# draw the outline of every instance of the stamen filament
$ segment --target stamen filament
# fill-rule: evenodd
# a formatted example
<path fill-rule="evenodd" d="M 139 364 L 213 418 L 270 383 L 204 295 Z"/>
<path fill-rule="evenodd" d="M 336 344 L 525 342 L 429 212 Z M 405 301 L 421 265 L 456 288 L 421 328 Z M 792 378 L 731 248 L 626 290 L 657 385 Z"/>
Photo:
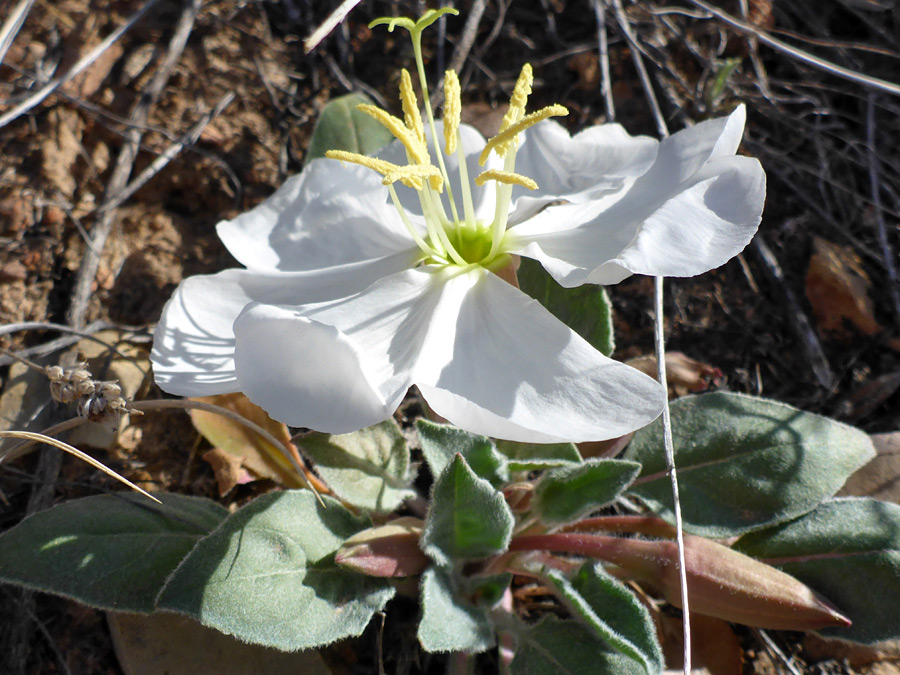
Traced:
<path fill-rule="evenodd" d="M 487 257 L 488 260 L 493 259 L 499 252 L 500 245 L 506 234 L 511 197 L 513 186 L 499 181 L 497 183 L 495 216 L 493 222 L 491 248 Z M 508 153 L 504 159 L 504 172 L 512 174 L 515 163 L 516 150 Z"/>
<path fill-rule="evenodd" d="M 475 213 L 469 180 L 466 158 L 462 145 L 461 138 L 459 138 L 456 147 L 456 151 L 460 177 L 461 182 L 466 223 L 471 226 L 475 226 Z M 459 136 L 458 130 L 456 135 Z"/>
<path fill-rule="evenodd" d="M 401 203 L 393 185 L 391 183 L 388 187 L 393 203 L 400 216 L 402 221 L 418 247 L 429 257 L 439 257 L 436 250 L 427 244 L 409 220 L 404 208 Z"/>

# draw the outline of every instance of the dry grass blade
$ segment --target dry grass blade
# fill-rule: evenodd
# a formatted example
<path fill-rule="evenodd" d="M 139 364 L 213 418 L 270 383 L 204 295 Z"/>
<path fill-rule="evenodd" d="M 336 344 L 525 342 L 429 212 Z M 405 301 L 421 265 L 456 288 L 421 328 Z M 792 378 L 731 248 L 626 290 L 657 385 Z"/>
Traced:
<path fill-rule="evenodd" d="M 52 80 L 17 106 L 0 117 L 0 129 L 39 104 L 59 87 L 78 75 L 96 61 L 106 50 L 139 21 L 148 10 L 156 4 L 159 0 L 149 0 L 142 8 L 128 19 L 125 23 L 114 31 L 96 47 L 74 64 L 71 69 L 59 77 Z"/>
<path fill-rule="evenodd" d="M 598 44 L 598 50 L 601 74 L 601 88 L 607 120 L 609 122 L 615 122 L 616 117 L 612 89 L 609 58 L 608 37 L 606 24 L 605 9 L 601 0 L 591 0 L 597 22 Z"/>
<path fill-rule="evenodd" d="M 21 431 L 0 431 L 0 438 L 16 438 L 28 441 L 32 443 L 40 443 L 55 447 L 74 456 L 156 502 L 161 503 L 158 499 L 89 455 L 58 439 L 40 433 Z M 13 448 L 10 452 L 0 455 L 0 463 L 13 456 L 17 448 Z"/>

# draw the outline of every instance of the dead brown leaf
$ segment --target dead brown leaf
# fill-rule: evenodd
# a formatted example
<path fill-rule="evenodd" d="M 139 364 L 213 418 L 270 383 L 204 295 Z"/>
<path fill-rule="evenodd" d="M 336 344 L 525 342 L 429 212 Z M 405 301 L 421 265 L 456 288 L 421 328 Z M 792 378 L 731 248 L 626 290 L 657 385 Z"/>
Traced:
<path fill-rule="evenodd" d="M 718 386 L 724 378 L 722 371 L 717 367 L 697 361 L 680 352 L 666 352 L 666 362 L 667 380 L 670 399 L 707 390 L 712 386 Z M 627 364 L 654 378 L 657 376 L 657 361 L 655 355 L 647 355 L 627 360 Z"/>
<path fill-rule="evenodd" d="M 742 671 L 742 652 L 737 636 L 726 621 L 691 613 L 691 652 L 692 668 L 703 669 L 711 675 L 740 675 Z M 661 641 L 668 668 L 683 669 L 683 623 L 679 617 L 664 615 L 660 615 L 660 627 Z"/>
<path fill-rule="evenodd" d="M 474 127 L 487 139 L 493 136 L 499 131 L 503 117 L 508 109 L 508 105 L 504 105 L 493 107 L 486 103 L 478 102 L 474 102 L 463 107 L 461 114 L 461 121 Z"/>
<path fill-rule="evenodd" d="M 301 487 L 305 484 L 279 449 L 248 428 L 232 420 L 217 414 L 201 410 L 191 410 L 190 414 L 195 427 L 212 445 L 240 461 L 244 468 L 258 478 L 268 478 L 290 487 Z M 241 393 L 196 398 L 195 400 L 220 406 L 238 414 L 264 428 L 276 438 L 296 449 L 290 441 L 290 433 L 284 424 L 271 419 L 265 411 L 251 402 Z"/>
<path fill-rule="evenodd" d="M 220 497 L 230 492 L 236 485 L 245 484 L 254 480 L 243 466 L 243 458 L 231 454 L 218 447 L 203 453 L 203 458 L 212 468 L 216 478 Z"/>
<path fill-rule="evenodd" d="M 900 389 L 900 371 L 880 376 L 866 382 L 852 392 L 847 398 L 845 402 L 847 409 L 846 418 L 853 422 L 863 418 L 873 413 Z"/>
<path fill-rule="evenodd" d="M 838 494 L 844 496 L 864 496 L 900 504 L 900 431 L 872 435 L 872 440 L 877 452 L 875 457 L 851 476 Z"/>
<path fill-rule="evenodd" d="M 185 616 L 160 612 L 149 615 L 108 612 L 107 617 L 117 657 L 125 675 L 157 675 L 162 672 L 171 675 L 194 675 L 198 673 L 227 673 L 233 675 L 275 675 L 303 673 L 307 675 L 330 675 L 330 671 L 318 652 L 312 650 L 296 653 L 288 653 L 265 647 L 243 643 L 236 639 L 204 626 Z"/>
<path fill-rule="evenodd" d="M 820 238 L 813 237 L 813 251 L 806 278 L 806 295 L 811 305 L 820 330 L 844 339 L 854 337 L 846 328 L 845 321 L 865 335 L 874 335 L 883 331 L 883 327 L 879 324 L 874 315 L 874 306 L 869 294 L 871 282 L 864 270 L 857 254 L 850 247 L 843 247 Z"/>
<path fill-rule="evenodd" d="M 803 645 L 811 661 L 816 662 L 834 658 L 845 663 L 856 670 L 879 662 L 900 660 L 900 640 L 891 640 L 869 645 L 864 645 L 836 639 L 829 639 L 810 633 L 804 638 Z"/>
<path fill-rule="evenodd" d="M 567 68 L 577 74 L 578 78 L 578 82 L 576 88 L 582 91 L 595 91 L 599 88 L 600 78 L 600 70 L 598 57 L 593 51 L 585 51 L 571 57 L 567 62 Z"/>

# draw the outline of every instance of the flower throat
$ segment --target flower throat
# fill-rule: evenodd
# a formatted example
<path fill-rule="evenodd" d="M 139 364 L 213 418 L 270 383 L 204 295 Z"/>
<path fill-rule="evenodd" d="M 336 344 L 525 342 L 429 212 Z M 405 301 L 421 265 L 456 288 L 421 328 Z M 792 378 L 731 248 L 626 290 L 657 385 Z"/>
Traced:
<path fill-rule="evenodd" d="M 424 126 L 409 72 L 405 69 L 401 71 L 400 96 L 404 118 L 400 119 L 373 105 L 361 105 L 357 108 L 369 115 L 391 132 L 404 145 L 408 164 L 401 165 L 351 152 L 336 150 L 326 152 L 328 158 L 360 164 L 381 174 L 401 219 L 422 253 L 421 261 L 425 264 L 466 267 L 477 265 L 490 269 L 497 269 L 507 264 L 509 257 L 505 246 L 507 223 L 513 187 L 517 185 L 530 189 L 539 187 L 532 179 L 514 172 L 520 132 L 549 117 L 566 115 L 568 111 L 562 105 L 551 105 L 529 115 L 524 112 L 533 81 L 531 65 L 525 64 L 522 68 L 498 133 L 487 142 L 479 157 L 479 165 L 483 167 L 492 151 L 503 160 L 503 169 L 486 169 L 475 178 L 475 184 L 481 186 L 491 180 L 496 186 L 495 212 L 491 223 L 476 219 L 466 160 L 459 131 L 461 112 L 461 89 L 456 71 L 447 70 L 444 77 L 443 146 L 439 143 L 425 75 L 421 44 L 422 32 L 444 14 L 459 14 L 455 9 L 428 10 L 416 23 L 407 17 L 377 19 L 368 26 L 387 25 L 390 32 L 397 26 L 407 29 L 411 35 L 418 75 L 437 164 L 432 162 Z M 417 192 L 427 230 L 423 234 L 410 222 L 393 185 L 398 181 Z M 456 153 L 460 175 L 461 195 L 454 196 L 444 158 Z M 461 211 L 457 204 L 457 198 L 461 199 Z M 446 207 L 443 197 L 446 187 Z"/>

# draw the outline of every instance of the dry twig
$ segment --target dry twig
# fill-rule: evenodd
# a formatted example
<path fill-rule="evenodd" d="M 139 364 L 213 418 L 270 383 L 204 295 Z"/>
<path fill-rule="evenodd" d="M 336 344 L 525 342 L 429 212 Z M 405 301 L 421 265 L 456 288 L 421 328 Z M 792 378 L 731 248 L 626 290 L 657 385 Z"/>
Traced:
<path fill-rule="evenodd" d="M 786 282 L 780 264 L 761 234 L 757 234 L 752 241 L 753 250 L 770 280 L 778 288 L 787 307 L 787 315 L 791 320 L 791 324 L 816 378 L 823 387 L 830 390 L 835 385 L 835 376 L 817 336 L 796 295 Z"/>
<path fill-rule="evenodd" d="M 852 81 L 863 86 L 884 91 L 893 95 L 900 95 L 900 84 L 869 76 L 865 74 L 836 64 L 799 49 L 771 36 L 757 27 L 747 23 L 701 0 L 688 0 L 694 5 L 708 12 L 719 20 L 740 31 L 752 35 L 761 42 L 793 58 L 808 64 L 816 68 L 832 74 Z"/>

